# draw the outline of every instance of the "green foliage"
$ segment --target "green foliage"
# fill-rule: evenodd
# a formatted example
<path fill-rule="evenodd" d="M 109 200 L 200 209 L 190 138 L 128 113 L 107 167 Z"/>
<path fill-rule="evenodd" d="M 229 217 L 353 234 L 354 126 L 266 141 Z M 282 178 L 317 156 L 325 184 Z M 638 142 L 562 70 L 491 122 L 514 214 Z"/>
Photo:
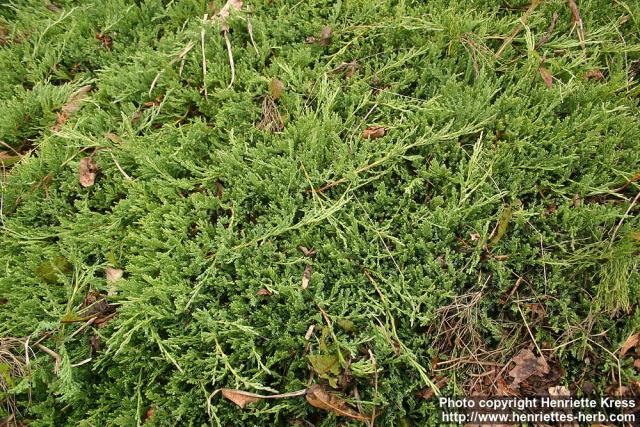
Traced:
<path fill-rule="evenodd" d="M 638 205 L 631 204 L 640 187 L 632 178 L 639 172 L 640 6 L 634 2 L 593 0 L 579 2 L 587 36 L 582 50 L 565 1 L 548 1 L 539 7 L 500 58 L 493 55 L 519 22 L 525 3 L 481 0 L 449 1 L 250 1 L 227 21 L 236 75 L 232 86 L 227 48 L 219 22 L 202 23 L 204 13 L 212 14 L 205 1 L 58 1 L 49 9 L 41 1 L 17 0 L 0 8 L 0 140 L 24 156 L 2 180 L 0 256 L 0 337 L 49 337 L 42 342 L 60 356 L 60 371 L 54 374 L 54 358 L 34 347 L 27 386 L 17 378 L 12 379 L 21 416 L 32 425 L 137 425 L 151 407 L 154 414 L 144 425 L 284 425 L 292 419 L 308 419 L 320 426 L 337 425 L 337 417 L 307 405 L 303 398 L 257 402 L 243 410 L 216 396 L 207 406 L 207 397 L 220 386 L 267 394 L 305 389 L 312 373 L 349 394 L 357 385 L 365 411 L 377 407 L 378 425 L 425 425 L 438 420 L 434 405 L 415 396 L 436 381 L 431 361 L 464 356 L 465 346 L 447 346 L 441 309 L 473 294 L 481 295 L 469 313 L 455 313 L 486 351 L 496 350 L 492 362 L 504 364 L 530 339 L 523 316 L 539 345 L 555 349 L 552 358 L 566 369 L 564 382 L 577 385 L 586 375 L 602 391 L 616 366 L 611 356 L 630 333 L 639 330 Z M 125 270 L 111 299 L 118 314 L 102 327 L 75 333 L 83 322 L 74 322 L 89 289 L 107 293 L 106 267 Z M 275 102 L 286 126 L 279 134 L 260 130 L 262 101 L 275 77 L 284 83 L 283 93 Z M 94 186 L 82 187 L 77 177 L 81 158 L 92 155 L 100 169 Z M 88 83 L 94 87 L 77 111 L 59 119 L 72 93 Z M 459 392 L 468 385 L 469 371 L 463 366 L 445 373 L 451 380 L 445 392 Z M 304 42 L 328 25 L 334 30 L 329 46 Z M 384 137 L 364 140 L 361 132 L 372 123 L 388 129 Z M 537 48 L 555 11 L 560 17 L 547 42 Z M 314 267 L 308 289 L 301 290 L 302 273 L 309 263 Z M 538 71 L 543 65 L 554 77 L 548 89 Z M 633 369 L 623 362 L 623 381 L 636 379 Z M 298 245 L 316 249 L 316 258 L 303 257 Z M 586 79 L 587 71 L 601 69 L 603 80 Z M 531 302 L 543 305 L 545 315 L 538 321 Z M 526 281 L 507 299 L 519 277 Z M 350 384 L 341 384 L 343 373 L 353 374 Z"/>

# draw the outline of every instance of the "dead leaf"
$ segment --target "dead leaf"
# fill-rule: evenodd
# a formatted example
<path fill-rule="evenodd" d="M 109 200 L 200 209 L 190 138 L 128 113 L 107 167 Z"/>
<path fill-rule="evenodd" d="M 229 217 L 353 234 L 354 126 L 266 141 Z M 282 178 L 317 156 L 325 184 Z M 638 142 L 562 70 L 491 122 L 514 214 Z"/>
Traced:
<path fill-rule="evenodd" d="M 269 86 L 269 91 L 271 95 L 271 97 L 275 100 L 279 99 L 283 94 L 284 92 L 284 83 L 280 80 L 276 78 L 273 78 L 270 83 Z"/>
<path fill-rule="evenodd" d="M 276 399 L 296 397 L 301 396 L 307 393 L 306 389 L 301 390 L 294 392 L 271 395 L 261 395 L 240 390 L 225 388 L 214 391 L 213 395 L 219 392 L 227 399 L 233 402 L 241 408 L 245 408 L 248 404 L 257 402 L 263 399 Z"/>
<path fill-rule="evenodd" d="M 313 333 L 315 328 L 315 324 L 311 324 L 308 329 L 304 337 L 306 341 L 309 341 Z"/>
<path fill-rule="evenodd" d="M 633 365 L 636 370 L 640 370 L 640 359 L 635 359 Z"/>
<path fill-rule="evenodd" d="M 603 79 L 604 77 L 603 72 L 597 69 L 592 69 L 588 71 L 587 71 L 585 75 L 585 79 L 588 80 L 594 80 L 599 81 Z"/>
<path fill-rule="evenodd" d="M 272 292 L 264 287 L 256 292 L 256 295 L 261 296 L 268 296 L 272 295 Z"/>
<path fill-rule="evenodd" d="M 67 103 L 61 107 L 61 112 L 68 114 L 73 114 L 79 110 L 82 102 L 86 97 L 88 93 L 93 89 L 92 85 L 85 85 L 72 94 L 69 98 Z"/>
<path fill-rule="evenodd" d="M 115 312 L 115 307 L 109 303 L 105 295 L 93 290 L 88 292 L 81 306 L 81 314 L 85 317 L 104 317 Z"/>
<path fill-rule="evenodd" d="M 568 388 L 564 386 L 556 386 L 548 388 L 549 395 L 553 397 L 568 397 L 572 396 Z"/>
<path fill-rule="evenodd" d="M 142 423 L 144 423 L 154 416 L 154 409 L 151 405 L 150 407 L 148 407 L 142 419 Z"/>
<path fill-rule="evenodd" d="M 111 37 L 109 35 L 98 32 L 97 31 L 95 36 L 97 40 L 99 40 L 104 48 L 110 51 L 112 46 L 113 41 Z"/>
<path fill-rule="evenodd" d="M 226 22 L 226 20 L 230 15 L 232 10 L 239 12 L 243 5 L 243 0 L 228 0 L 219 12 L 217 16 L 220 20 L 222 27 L 222 31 L 228 31 L 229 27 Z"/>
<path fill-rule="evenodd" d="M 105 134 L 106 139 L 107 138 L 112 142 L 118 144 L 122 143 L 122 140 L 116 134 L 109 132 Z"/>
<path fill-rule="evenodd" d="M 577 27 L 577 33 L 580 44 L 582 49 L 585 49 L 585 34 L 583 22 L 582 18 L 581 18 L 579 10 L 575 0 L 568 0 L 568 4 L 572 14 L 572 21 L 573 25 Z"/>
<path fill-rule="evenodd" d="M 385 135 L 387 129 L 381 126 L 377 126 L 373 125 L 374 126 L 369 126 L 364 130 L 362 135 L 362 139 L 376 139 L 381 137 Z"/>
<path fill-rule="evenodd" d="M 339 66 L 332 70 L 332 73 L 341 73 L 339 72 L 345 71 L 344 76 L 345 78 L 349 78 L 353 76 L 355 73 L 358 66 L 357 62 L 354 60 L 350 62 L 342 62 Z"/>
<path fill-rule="evenodd" d="M 61 111 L 56 113 L 56 120 L 55 124 L 51 128 L 53 132 L 58 132 L 62 126 L 69 118 L 73 114 L 79 110 L 83 101 L 86 97 L 93 87 L 90 85 L 86 85 L 73 92 L 70 96 L 65 104 L 61 107 Z"/>
<path fill-rule="evenodd" d="M 306 266 L 303 273 L 302 282 L 302 289 L 307 289 L 309 285 L 311 276 L 312 274 L 312 266 L 310 265 L 306 265 Z"/>
<path fill-rule="evenodd" d="M 537 375 L 537 376 L 544 375 L 549 373 L 549 367 L 544 357 L 542 356 L 536 357 L 532 351 L 528 349 L 523 349 L 510 361 L 515 363 L 515 367 L 509 371 L 509 375 L 514 378 L 513 382 L 511 385 L 512 388 L 518 385 L 532 376 Z"/>
<path fill-rule="evenodd" d="M 417 393 L 417 396 L 425 400 L 429 400 L 433 398 L 435 396 L 435 392 L 433 388 L 429 387 L 422 390 Z M 440 389 L 444 387 L 450 380 L 450 378 L 446 377 L 441 379 L 435 384 L 437 389 Z"/>
<path fill-rule="evenodd" d="M 46 4 L 46 8 L 50 11 L 56 13 L 60 12 L 61 11 L 60 7 L 55 4 L 51 2 L 49 2 Z"/>
<path fill-rule="evenodd" d="M 100 351 L 101 345 L 101 339 L 99 335 L 93 334 L 90 339 L 90 343 L 92 350 L 96 353 Z"/>
<path fill-rule="evenodd" d="M 105 269 L 106 275 L 106 279 L 108 283 L 112 283 L 115 282 L 123 277 L 123 270 L 109 267 Z"/>
<path fill-rule="evenodd" d="M 306 257 L 313 258 L 316 256 L 317 252 L 316 250 L 312 248 L 310 249 L 304 246 L 301 245 L 297 247 L 303 254 Z"/>
<path fill-rule="evenodd" d="M 622 346 L 620 352 L 620 357 L 624 357 L 627 352 L 632 348 L 637 347 L 640 342 L 640 333 L 637 333 L 630 335 L 626 340 Z"/>
<path fill-rule="evenodd" d="M 319 45 L 325 47 L 323 46 L 327 46 L 331 43 L 332 39 L 332 28 L 328 26 L 324 26 L 320 34 Z"/>
<path fill-rule="evenodd" d="M 553 84 L 553 77 L 549 70 L 543 67 L 539 67 L 539 72 L 541 77 L 544 81 L 547 87 L 547 88 L 551 89 Z"/>
<path fill-rule="evenodd" d="M 327 392 L 322 386 L 316 384 L 307 389 L 306 399 L 310 405 L 320 409 L 335 413 L 337 415 L 363 421 L 368 421 L 369 417 L 364 416 L 352 408 L 348 406 L 346 402 L 336 394 Z"/>
<path fill-rule="evenodd" d="M 471 241 L 478 241 L 480 238 L 481 237 L 479 233 L 475 232 L 471 233 L 470 232 L 470 237 Z"/>
<path fill-rule="evenodd" d="M 96 176 L 99 168 L 96 162 L 90 157 L 86 157 L 80 160 L 80 166 L 79 170 L 80 176 L 79 180 L 81 185 L 84 187 L 89 187 L 94 185 Z"/>
<path fill-rule="evenodd" d="M 106 280 L 109 287 L 107 295 L 112 296 L 117 294 L 117 289 L 115 283 L 123 277 L 123 270 L 109 267 L 105 269 L 106 273 Z"/>

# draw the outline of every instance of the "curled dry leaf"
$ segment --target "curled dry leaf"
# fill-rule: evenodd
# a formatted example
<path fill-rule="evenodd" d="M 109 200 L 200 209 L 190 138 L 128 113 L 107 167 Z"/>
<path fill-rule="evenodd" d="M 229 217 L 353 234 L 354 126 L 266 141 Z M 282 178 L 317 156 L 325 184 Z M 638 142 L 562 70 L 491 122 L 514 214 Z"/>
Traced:
<path fill-rule="evenodd" d="M 99 168 L 96 162 L 90 157 L 84 157 L 80 162 L 79 174 L 80 174 L 79 180 L 80 184 L 84 187 L 89 187 L 94 185 L 96 176 Z"/>
<path fill-rule="evenodd" d="M 315 249 L 311 248 L 310 249 L 302 245 L 301 244 L 298 248 L 303 254 L 306 257 L 313 258 L 316 256 L 317 252 Z"/>
<path fill-rule="evenodd" d="M 628 337 L 622 346 L 620 352 L 620 357 L 624 357 L 627 352 L 631 349 L 638 346 L 640 343 L 640 333 L 634 333 Z"/>
<path fill-rule="evenodd" d="M 588 80 L 592 80 L 599 81 L 603 79 L 604 77 L 603 72 L 597 69 L 592 69 L 588 71 L 587 71 L 585 75 L 585 79 Z"/>
<path fill-rule="evenodd" d="M 363 130 L 362 139 L 376 139 L 381 137 L 385 135 L 386 133 L 386 128 L 385 128 L 381 126 L 368 126 L 364 131 Z"/>
<path fill-rule="evenodd" d="M 227 399 L 233 402 L 241 408 L 245 408 L 248 404 L 257 402 L 264 399 L 276 399 L 296 397 L 301 396 L 307 393 L 306 389 L 288 393 L 269 395 L 261 395 L 240 390 L 225 388 L 214 391 L 213 396 L 219 392 Z"/>
<path fill-rule="evenodd" d="M 269 290 L 265 288 L 262 288 L 256 292 L 256 295 L 261 296 L 268 296 L 272 295 L 272 292 Z"/>
<path fill-rule="evenodd" d="M 306 265 L 306 266 L 303 273 L 302 282 L 302 289 L 307 289 L 309 285 L 312 273 L 312 266 L 310 265 Z"/>
<path fill-rule="evenodd" d="M 284 92 L 284 83 L 280 80 L 276 78 L 273 78 L 270 83 L 269 86 L 269 90 L 271 97 L 275 100 L 279 99 L 283 94 Z"/>
<path fill-rule="evenodd" d="M 509 375 L 514 379 L 511 386 L 514 387 L 518 385 L 532 376 L 537 376 L 549 374 L 549 367 L 544 357 L 542 356 L 536 357 L 532 351 L 528 349 L 523 349 L 511 360 L 515 365 L 515 367 L 509 371 Z"/>
<path fill-rule="evenodd" d="M 368 421 L 369 417 L 363 415 L 352 408 L 341 398 L 336 394 L 328 392 L 321 386 L 316 384 L 310 387 L 307 391 L 306 398 L 308 403 L 313 406 L 320 409 L 335 413 L 337 415 L 363 421 Z"/>
<path fill-rule="evenodd" d="M 553 82 L 553 77 L 549 70 L 543 67 L 539 67 L 539 72 L 541 77 L 549 89 L 552 88 Z"/>

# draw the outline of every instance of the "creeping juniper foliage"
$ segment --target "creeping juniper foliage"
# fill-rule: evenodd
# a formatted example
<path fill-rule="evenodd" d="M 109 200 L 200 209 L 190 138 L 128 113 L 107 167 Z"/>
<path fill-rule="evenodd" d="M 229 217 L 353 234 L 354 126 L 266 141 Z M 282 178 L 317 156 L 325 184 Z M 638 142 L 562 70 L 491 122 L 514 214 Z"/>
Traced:
<path fill-rule="evenodd" d="M 235 425 L 363 425 L 427 425 L 439 419 L 434 395 L 536 394 L 564 385 L 574 394 L 638 393 L 633 349 L 620 356 L 620 346 L 640 328 L 638 255 L 640 247 L 640 3 L 630 0 L 576 0 L 578 15 L 566 0 L 474 0 L 234 1 L 222 15 L 223 0 L 12 0 L 0 4 L 0 402 L 0 419 L 32 426 Z M 243 409 L 215 391 L 223 388 L 266 396 L 312 389 L 313 393 L 275 400 L 252 397 Z M 523 351 L 549 366 L 547 376 L 509 376 Z"/>

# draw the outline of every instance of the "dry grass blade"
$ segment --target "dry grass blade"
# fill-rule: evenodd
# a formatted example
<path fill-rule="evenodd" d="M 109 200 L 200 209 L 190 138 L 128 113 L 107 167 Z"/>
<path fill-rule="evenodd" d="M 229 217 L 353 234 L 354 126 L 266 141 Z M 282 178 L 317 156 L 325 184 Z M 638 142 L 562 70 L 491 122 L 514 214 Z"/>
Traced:
<path fill-rule="evenodd" d="M 339 416 L 342 416 L 363 421 L 369 421 L 369 417 L 365 416 L 348 406 L 346 402 L 337 395 L 326 391 L 322 386 L 316 384 L 310 387 L 307 392 L 306 397 L 308 403 L 317 408 L 332 412 Z"/>

